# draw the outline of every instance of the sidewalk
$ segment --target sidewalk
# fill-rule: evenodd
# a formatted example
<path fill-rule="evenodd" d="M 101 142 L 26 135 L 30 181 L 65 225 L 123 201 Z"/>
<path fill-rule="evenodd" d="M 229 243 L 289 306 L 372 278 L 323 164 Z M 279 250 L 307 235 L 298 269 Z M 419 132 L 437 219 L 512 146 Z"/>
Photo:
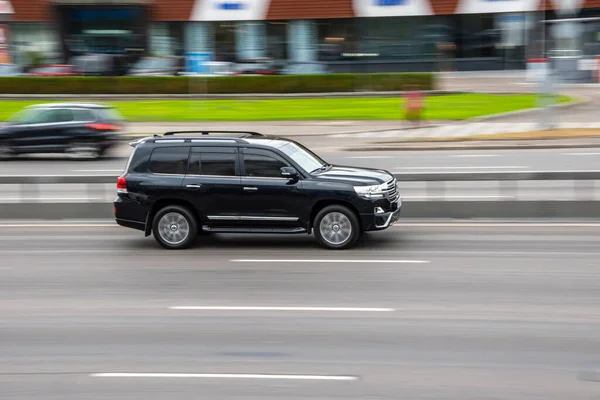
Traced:
<path fill-rule="evenodd" d="M 334 134 L 332 138 L 379 139 L 415 140 L 422 139 L 432 140 L 431 139 L 457 138 L 491 134 L 528 132 L 530 131 L 541 130 L 540 123 L 485 122 L 466 122 L 464 123 L 450 123 L 437 126 L 414 129 L 381 131 L 370 131 L 351 134 Z M 559 129 L 598 129 L 600 134 L 600 122 L 590 123 L 559 123 L 556 128 Z"/>

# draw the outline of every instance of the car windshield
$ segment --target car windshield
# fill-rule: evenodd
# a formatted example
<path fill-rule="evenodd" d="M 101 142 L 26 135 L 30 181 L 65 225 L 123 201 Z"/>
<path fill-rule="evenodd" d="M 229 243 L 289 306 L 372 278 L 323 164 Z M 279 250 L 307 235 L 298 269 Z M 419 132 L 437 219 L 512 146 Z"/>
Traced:
<path fill-rule="evenodd" d="M 296 143 L 291 142 L 283 146 L 279 149 L 288 156 L 303 169 L 308 172 L 311 172 L 328 165 L 327 163 L 318 156 L 303 146 Z"/>

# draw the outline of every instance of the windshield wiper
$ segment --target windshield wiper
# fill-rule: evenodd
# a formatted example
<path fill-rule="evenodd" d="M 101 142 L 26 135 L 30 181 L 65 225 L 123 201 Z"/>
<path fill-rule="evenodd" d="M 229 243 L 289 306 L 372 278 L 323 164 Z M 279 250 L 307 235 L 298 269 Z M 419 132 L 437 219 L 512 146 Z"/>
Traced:
<path fill-rule="evenodd" d="M 327 163 L 312 171 L 311 174 L 321 172 L 323 172 L 329 169 L 332 165 Z"/>

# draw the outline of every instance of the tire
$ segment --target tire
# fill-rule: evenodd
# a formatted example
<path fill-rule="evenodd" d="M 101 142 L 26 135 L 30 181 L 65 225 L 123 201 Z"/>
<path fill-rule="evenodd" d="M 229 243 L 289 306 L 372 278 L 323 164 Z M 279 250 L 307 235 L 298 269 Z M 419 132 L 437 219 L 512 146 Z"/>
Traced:
<path fill-rule="evenodd" d="M 316 215 L 313 225 L 314 233 L 320 245 L 328 249 L 337 250 L 346 249 L 352 247 L 361 234 L 360 225 L 357 216 L 352 210 L 345 206 L 339 205 L 332 205 L 324 208 Z"/>
<path fill-rule="evenodd" d="M 188 209 L 181 206 L 174 205 L 167 206 L 158 211 L 154 217 L 152 228 L 153 234 L 157 242 L 163 247 L 167 249 L 184 249 L 190 247 L 194 242 L 198 231 L 196 219 Z"/>
<path fill-rule="evenodd" d="M 99 145 L 92 143 L 78 142 L 74 142 L 69 145 L 66 151 L 67 155 L 71 158 L 78 160 L 94 160 L 100 158 L 102 151 Z"/>
<path fill-rule="evenodd" d="M 7 159 L 11 158 L 13 155 L 11 148 L 5 145 L 0 144 L 0 160 Z"/>

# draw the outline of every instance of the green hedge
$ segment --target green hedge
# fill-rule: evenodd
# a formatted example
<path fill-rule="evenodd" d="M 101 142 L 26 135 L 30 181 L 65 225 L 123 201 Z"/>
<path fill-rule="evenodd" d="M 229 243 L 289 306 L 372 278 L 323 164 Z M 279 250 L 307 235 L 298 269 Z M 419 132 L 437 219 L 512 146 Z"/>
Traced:
<path fill-rule="evenodd" d="M 197 93 L 206 94 L 295 93 L 347 92 L 356 91 L 393 91 L 402 90 L 411 85 L 417 85 L 423 90 L 435 90 L 435 76 L 430 73 L 381 73 L 379 74 L 343 74 L 280 76 L 259 76 L 201 77 L 0 77 L 0 93 L 9 94 L 153 94 L 160 95 Z"/>

